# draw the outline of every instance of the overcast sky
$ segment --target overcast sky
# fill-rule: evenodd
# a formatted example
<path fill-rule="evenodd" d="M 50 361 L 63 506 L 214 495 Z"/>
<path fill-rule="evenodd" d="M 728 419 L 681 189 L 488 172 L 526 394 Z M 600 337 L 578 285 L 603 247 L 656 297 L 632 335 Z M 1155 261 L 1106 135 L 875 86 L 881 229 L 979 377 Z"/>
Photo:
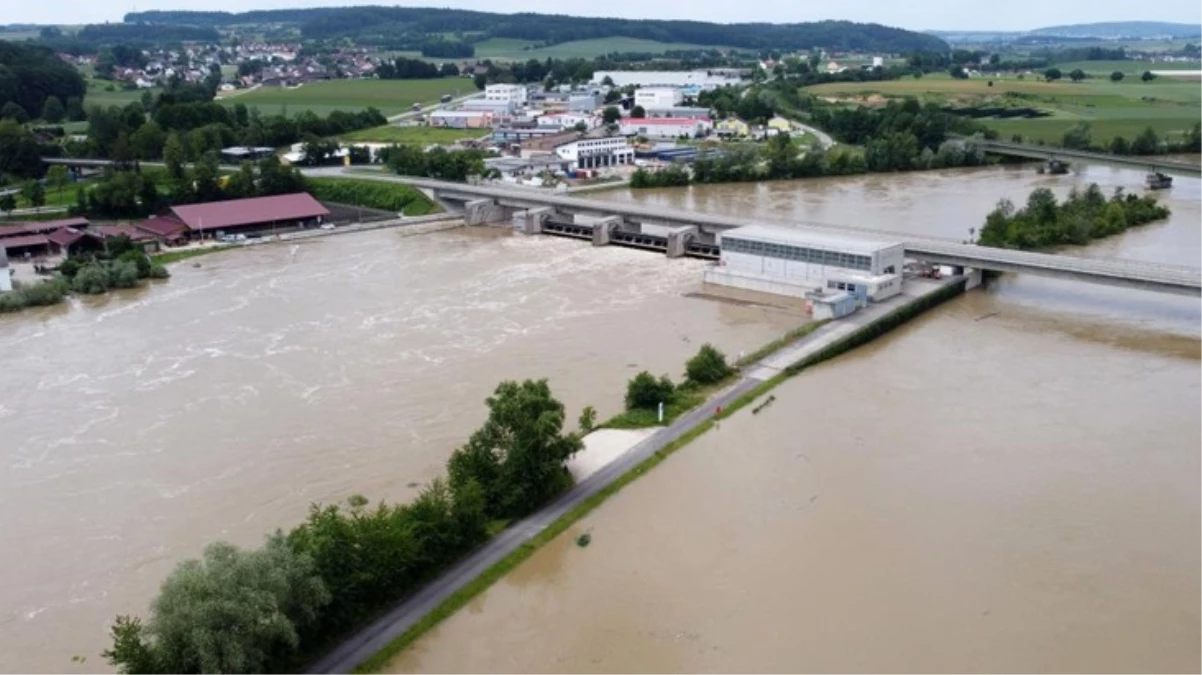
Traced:
<path fill-rule="evenodd" d="M 603 0 L 568 4 L 546 0 L 447 0 L 376 2 L 365 0 L 57 0 L 50 2 L 4 0 L 5 10 L 0 15 L 0 23 L 94 23 L 120 20 L 128 10 L 171 9 L 243 11 L 256 9 L 378 4 L 414 6 L 436 6 L 504 12 L 532 11 L 537 12 L 649 19 L 690 19 L 729 23 L 734 22 L 765 21 L 778 23 L 835 19 L 878 23 L 912 29 L 991 30 L 1024 30 L 1046 26 L 1083 22 L 1152 20 L 1202 24 L 1202 6 L 1198 0 L 1158 0 L 1136 4 L 1126 0 L 1009 0 L 990 2 L 967 0 L 851 0 L 816 2 L 812 0 L 761 0 L 744 4 L 722 0 Z"/>

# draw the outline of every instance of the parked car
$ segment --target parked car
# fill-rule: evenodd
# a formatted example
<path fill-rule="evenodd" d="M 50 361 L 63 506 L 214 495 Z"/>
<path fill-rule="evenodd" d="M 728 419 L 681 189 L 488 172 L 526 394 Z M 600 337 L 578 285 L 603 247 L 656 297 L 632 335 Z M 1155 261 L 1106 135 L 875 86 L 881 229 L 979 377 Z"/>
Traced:
<path fill-rule="evenodd" d="M 324 230 L 334 230 L 336 226 L 332 223 L 325 223 L 321 225 L 319 229 Z"/>

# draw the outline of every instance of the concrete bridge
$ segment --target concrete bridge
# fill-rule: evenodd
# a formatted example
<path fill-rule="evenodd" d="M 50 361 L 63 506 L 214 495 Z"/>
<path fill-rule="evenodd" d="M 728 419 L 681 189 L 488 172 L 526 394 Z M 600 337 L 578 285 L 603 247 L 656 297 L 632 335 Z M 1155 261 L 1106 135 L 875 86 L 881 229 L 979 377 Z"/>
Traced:
<path fill-rule="evenodd" d="M 1190 177 L 1202 177 L 1202 165 L 1166 159 L 1162 157 L 1152 156 L 1127 156 L 1068 149 L 1057 147 L 973 139 L 973 144 L 989 153 L 1054 161 L 1077 160 L 1089 163 L 1097 163 L 1128 168 L 1144 169 L 1153 172 Z"/>
<path fill-rule="evenodd" d="M 712 259 L 718 257 L 717 233 L 755 223 L 772 224 L 904 242 L 907 258 L 930 263 L 1001 272 L 1012 272 L 1198 297 L 1202 295 L 1202 269 L 1129 260 L 1102 259 L 984 247 L 935 238 L 915 237 L 887 231 L 792 222 L 777 222 L 570 196 L 539 189 L 510 186 L 463 184 L 377 173 L 357 172 L 354 178 L 405 183 L 423 190 L 449 210 L 463 213 L 468 225 L 512 222 L 515 228 L 530 233 L 543 233 L 590 240 L 596 245 L 621 245 L 666 252 L 670 257 L 687 256 Z M 336 168 L 306 171 L 312 175 L 345 175 Z"/>

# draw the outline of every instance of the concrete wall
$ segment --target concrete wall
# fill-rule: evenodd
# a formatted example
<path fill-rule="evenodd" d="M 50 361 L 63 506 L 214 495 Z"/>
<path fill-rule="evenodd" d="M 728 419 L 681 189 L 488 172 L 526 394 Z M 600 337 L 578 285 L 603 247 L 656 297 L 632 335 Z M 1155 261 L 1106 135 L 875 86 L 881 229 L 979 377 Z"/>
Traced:
<path fill-rule="evenodd" d="M 465 224 L 470 226 L 488 224 L 506 220 L 505 208 L 490 199 L 468 201 L 465 205 L 464 218 Z"/>
<path fill-rule="evenodd" d="M 735 271 L 727 267 L 710 267 L 705 270 L 703 277 L 704 281 L 708 283 L 763 293 L 799 298 L 803 298 L 805 293 L 819 287 L 815 284 L 808 284 L 793 280 L 769 279 Z"/>

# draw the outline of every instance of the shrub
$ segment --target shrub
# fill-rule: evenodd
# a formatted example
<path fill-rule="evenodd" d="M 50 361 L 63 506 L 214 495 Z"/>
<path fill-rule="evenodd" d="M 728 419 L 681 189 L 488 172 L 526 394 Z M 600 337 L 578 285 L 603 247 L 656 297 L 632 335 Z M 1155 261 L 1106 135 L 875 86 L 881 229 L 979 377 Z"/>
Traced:
<path fill-rule="evenodd" d="M 131 288 L 137 286 L 139 278 L 139 272 L 137 264 L 129 260 L 120 260 L 112 262 L 108 266 L 108 284 L 110 288 Z"/>
<path fill-rule="evenodd" d="M 586 406 L 582 411 L 578 420 L 580 431 L 583 433 L 589 433 L 596 427 L 596 409 L 592 406 Z"/>
<path fill-rule="evenodd" d="M 152 279 L 165 279 L 170 277 L 170 274 L 166 268 L 166 267 L 160 264 L 152 264 L 149 270 L 148 277 Z"/>
<path fill-rule="evenodd" d="M 628 410 L 639 408 L 656 408 L 660 402 L 667 404 L 671 402 L 675 392 L 675 387 L 666 374 L 657 379 L 647 371 L 641 371 L 629 381 L 625 398 L 625 405 Z"/>
<path fill-rule="evenodd" d="M 145 278 L 149 276 L 152 263 L 150 259 L 144 251 L 135 247 L 126 250 L 115 258 L 120 261 L 128 261 L 133 263 L 136 267 L 138 278 Z"/>
<path fill-rule="evenodd" d="M 107 270 L 101 265 L 97 263 L 89 263 L 81 268 L 74 276 L 71 287 L 73 291 L 86 294 L 100 294 L 107 291 L 109 287 L 109 275 Z"/>
<path fill-rule="evenodd" d="M 699 350 L 696 355 L 689 360 L 686 365 L 686 375 L 688 380 L 697 384 L 710 384 L 720 381 L 729 375 L 734 370 L 727 363 L 725 355 L 707 342 Z"/>

